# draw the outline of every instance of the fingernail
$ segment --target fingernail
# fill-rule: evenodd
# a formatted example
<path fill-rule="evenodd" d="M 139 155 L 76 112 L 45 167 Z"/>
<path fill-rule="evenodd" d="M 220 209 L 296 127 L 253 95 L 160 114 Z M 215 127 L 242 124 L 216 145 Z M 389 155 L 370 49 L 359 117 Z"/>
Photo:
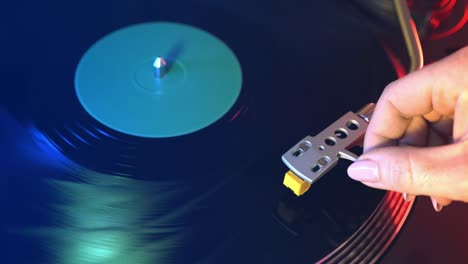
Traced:
<path fill-rule="evenodd" d="M 415 195 L 407 194 L 408 193 L 403 193 L 403 197 L 405 201 L 409 202 L 415 199 Z"/>
<path fill-rule="evenodd" d="M 379 180 L 378 169 L 378 165 L 376 162 L 369 160 L 361 160 L 354 162 L 348 169 L 348 173 L 351 178 L 357 181 L 372 182 L 376 182 Z"/>
<path fill-rule="evenodd" d="M 440 212 L 443 208 L 443 206 L 438 203 L 435 199 L 431 199 L 432 203 L 433 206 L 435 211 L 438 212 Z"/>

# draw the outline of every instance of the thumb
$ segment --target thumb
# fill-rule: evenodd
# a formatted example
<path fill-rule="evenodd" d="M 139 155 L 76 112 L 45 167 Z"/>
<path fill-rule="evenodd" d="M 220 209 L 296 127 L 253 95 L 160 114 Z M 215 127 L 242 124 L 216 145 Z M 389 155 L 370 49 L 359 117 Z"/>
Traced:
<path fill-rule="evenodd" d="M 348 174 L 353 179 L 375 188 L 389 190 L 417 195 L 427 195 L 468 202 L 468 142 L 461 142 L 463 143 L 434 147 L 426 147 L 422 148 L 412 147 L 386 147 L 373 150 L 364 154 L 354 163 L 348 169 Z"/>

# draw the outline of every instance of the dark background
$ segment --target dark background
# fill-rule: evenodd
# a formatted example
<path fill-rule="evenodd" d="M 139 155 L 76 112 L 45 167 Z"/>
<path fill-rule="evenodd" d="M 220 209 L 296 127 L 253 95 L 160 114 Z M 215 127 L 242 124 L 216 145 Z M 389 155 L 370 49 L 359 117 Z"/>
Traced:
<path fill-rule="evenodd" d="M 371 23 L 367 15 L 351 1 L 146 1 L 119 1 L 16 1 L 12 4 L 1 3 L 1 89 L 0 102 L 2 107 L 0 127 L 2 148 L 0 168 L 2 180 L 2 245 L 3 263 L 107 263 L 136 263 L 151 260 L 157 263 L 279 263 L 316 261 L 337 246 L 356 230 L 378 204 L 384 192 L 369 189 L 346 178 L 346 162 L 321 180 L 307 196 L 298 200 L 280 184 L 285 167 L 280 162 L 281 154 L 304 135 L 316 133 L 347 111 L 356 110 L 368 102 L 376 101 L 385 85 L 397 77 L 381 45 L 381 34 L 401 44 L 398 37 Z M 243 67 L 244 79 L 242 94 L 232 112 L 205 130 L 183 137 L 160 140 L 144 140 L 114 133 L 89 118 L 77 103 L 73 93 L 74 70 L 82 54 L 99 38 L 124 26 L 149 21 L 170 21 L 189 24 L 202 28 L 223 39 L 237 55 Z M 436 215 L 426 198 L 418 199 L 415 208 L 393 246 L 383 259 L 384 263 L 415 263 L 466 262 L 468 206 L 455 203 Z M 466 28 L 448 39 L 423 43 L 429 62 L 447 55 L 447 51 L 466 43 Z M 301 217 L 285 229 L 272 215 L 280 203 L 287 204 Z M 90 144 L 81 144 L 71 133 L 84 133 L 79 126 L 106 131 L 99 140 L 87 139 Z M 137 157 L 130 169 L 124 170 L 116 166 L 120 154 Z M 233 123 L 226 122 L 240 108 L 244 114 Z"/>

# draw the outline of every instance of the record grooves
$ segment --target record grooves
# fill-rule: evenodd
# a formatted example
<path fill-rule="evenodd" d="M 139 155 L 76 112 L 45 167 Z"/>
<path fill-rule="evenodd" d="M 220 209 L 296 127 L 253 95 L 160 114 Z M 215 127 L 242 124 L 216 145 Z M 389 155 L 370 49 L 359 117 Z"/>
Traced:
<path fill-rule="evenodd" d="M 6 259 L 19 263 L 303 263 L 322 261 L 332 263 L 374 260 L 381 255 L 400 228 L 411 207 L 400 195 L 369 189 L 349 179 L 344 173 L 348 164 L 342 164 L 299 199 L 281 185 L 284 168 L 279 158 L 286 148 L 306 134 L 314 134 L 343 113 L 376 99 L 385 85 L 396 77 L 384 51 L 367 28 L 351 19 L 353 9 L 337 0 L 314 4 L 300 0 L 292 7 L 280 1 L 227 1 L 223 7 L 216 1 L 116 1 L 83 2 L 51 1 L 45 4 L 33 3 L 24 12 L 18 7 L 9 16 L 9 26 L 17 28 L 7 44 L 12 53 L 6 62 L 12 65 L 5 82 L 8 86 L 1 101 L 1 121 L 12 129 L 3 131 L 2 143 L 16 162 L 4 170 L 8 183 L 6 193 L 10 213 L 2 221 L 10 247 Z M 73 84 L 75 69 L 81 57 L 98 39 L 121 28 L 145 22 L 177 22 L 197 27 L 219 38 L 231 48 L 242 66 L 243 80 L 240 95 L 229 111 L 210 125 L 188 134 L 164 138 L 147 138 L 129 135 L 113 130 L 91 117 L 77 99 Z M 23 80 L 24 67 L 15 61 L 33 57 L 40 63 L 19 89 L 18 80 Z M 37 22 L 35 27 L 24 26 L 20 20 L 26 17 Z M 311 7 L 323 11 L 311 16 L 304 16 Z M 37 38 L 34 48 L 25 43 L 31 38 Z M 19 254 L 25 246 L 29 252 Z"/>

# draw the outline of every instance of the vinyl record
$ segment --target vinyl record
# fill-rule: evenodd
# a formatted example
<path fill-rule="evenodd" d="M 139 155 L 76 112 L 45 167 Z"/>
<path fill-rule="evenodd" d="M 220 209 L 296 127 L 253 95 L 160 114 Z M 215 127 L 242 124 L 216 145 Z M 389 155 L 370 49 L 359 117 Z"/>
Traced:
<path fill-rule="evenodd" d="M 371 261 L 381 256 L 399 229 L 410 207 L 399 195 L 371 189 L 349 179 L 345 174 L 348 163 L 344 162 L 316 183 L 307 194 L 298 198 L 281 184 L 285 169 L 280 156 L 306 134 L 314 135 L 345 113 L 377 99 L 384 86 L 396 77 L 384 51 L 365 25 L 356 23 L 351 8 L 341 1 L 312 2 L 306 1 L 192 1 L 68 1 L 34 2 L 17 1 L 9 7 L 7 18 L 8 36 L 4 48 L 7 52 L 2 62 L 1 124 L 2 158 L 1 166 L 6 207 L 1 223 L 8 242 L 4 250 L 5 263 L 287 263 Z M 136 25 L 165 22 L 194 27 L 222 41 L 237 58 L 242 72 L 242 83 L 238 97 L 211 122 L 191 131 L 180 131 L 168 137 L 147 137 L 117 129 L 93 116 L 78 98 L 75 83 L 77 68 L 84 55 L 97 42 L 113 32 Z"/>

